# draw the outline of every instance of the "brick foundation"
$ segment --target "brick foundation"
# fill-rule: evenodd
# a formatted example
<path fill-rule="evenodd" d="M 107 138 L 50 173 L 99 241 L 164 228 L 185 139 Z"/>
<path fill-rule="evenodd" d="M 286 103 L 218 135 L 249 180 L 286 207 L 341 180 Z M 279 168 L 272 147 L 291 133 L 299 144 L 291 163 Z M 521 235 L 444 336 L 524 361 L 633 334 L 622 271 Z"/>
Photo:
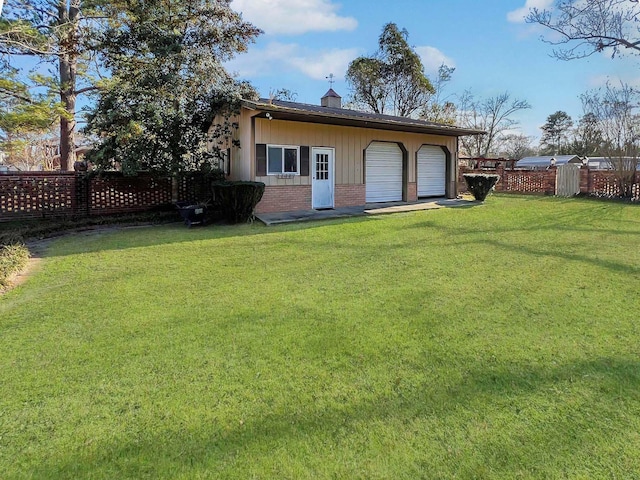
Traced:
<path fill-rule="evenodd" d="M 335 208 L 364 205 L 366 202 L 366 190 L 365 185 L 361 184 L 357 185 L 336 185 L 335 188 L 335 199 L 334 197 Z"/>
<path fill-rule="evenodd" d="M 311 185 L 301 185 L 299 186 L 267 186 L 262 199 L 255 208 L 256 213 L 270 213 L 301 210 L 309 210 L 312 208 L 311 199 Z"/>
<path fill-rule="evenodd" d="M 308 210 L 312 209 L 312 191 L 311 186 L 306 185 L 304 186 L 267 186 L 262 199 L 256 208 L 256 213 L 270 213 L 301 210 Z M 366 192 L 365 185 L 335 185 L 334 200 L 334 204 L 335 208 L 364 205 L 366 202 Z"/>

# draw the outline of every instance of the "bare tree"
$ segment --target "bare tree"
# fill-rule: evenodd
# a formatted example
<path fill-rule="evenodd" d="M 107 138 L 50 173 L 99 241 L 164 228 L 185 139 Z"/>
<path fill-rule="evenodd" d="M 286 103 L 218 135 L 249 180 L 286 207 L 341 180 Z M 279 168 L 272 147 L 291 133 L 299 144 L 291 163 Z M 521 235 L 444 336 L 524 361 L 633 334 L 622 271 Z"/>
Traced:
<path fill-rule="evenodd" d="M 639 163 L 640 141 L 640 117 L 637 112 L 639 96 L 637 91 L 628 85 L 621 83 L 619 88 L 608 84 L 603 88 L 586 93 L 581 96 L 585 112 L 592 115 L 596 119 L 603 140 L 602 151 L 614 170 L 620 196 L 627 198 L 632 196 L 632 189 L 635 182 L 636 172 Z"/>
<path fill-rule="evenodd" d="M 292 102 L 296 102 L 298 94 L 297 93 L 286 88 L 281 88 L 277 90 L 270 90 L 269 97 L 274 100 L 278 100 Z"/>
<path fill-rule="evenodd" d="M 559 47 L 552 52 L 554 57 L 565 60 L 587 57 L 595 53 L 610 50 L 613 57 L 623 52 L 640 53 L 640 3 L 636 0 L 561 0 L 552 9 L 542 9 L 532 8 L 526 18 L 527 23 L 538 24 L 551 30 L 554 33 L 543 41 Z"/>
<path fill-rule="evenodd" d="M 458 125 L 466 128 L 487 131 L 486 135 L 468 136 L 460 139 L 465 154 L 471 157 L 486 157 L 500 150 L 500 143 L 504 141 L 507 134 L 517 126 L 519 122 L 513 118 L 513 114 L 521 110 L 532 108 L 526 100 L 512 99 L 510 94 L 506 92 L 487 99 L 478 99 L 469 91 L 465 91 L 460 98 L 458 105 Z"/>
<path fill-rule="evenodd" d="M 53 170 L 55 167 L 55 158 L 58 151 L 58 140 L 55 133 L 52 129 L 48 132 L 25 132 L 14 135 L 6 150 L 6 164 L 11 165 L 22 171 L 45 170 Z"/>
<path fill-rule="evenodd" d="M 427 100 L 420 113 L 420 118 L 429 121 L 443 124 L 454 125 L 456 121 L 456 106 L 452 99 L 452 95 L 445 96 L 446 85 L 451 81 L 455 68 L 443 64 L 439 67 L 436 79 L 432 82 L 435 93 Z"/>
<path fill-rule="evenodd" d="M 528 156 L 532 156 L 536 154 L 536 150 L 533 146 L 533 141 L 534 137 L 525 135 L 523 134 L 516 133 L 505 135 L 500 151 L 498 152 L 500 156 L 509 159 L 518 160 Z"/>

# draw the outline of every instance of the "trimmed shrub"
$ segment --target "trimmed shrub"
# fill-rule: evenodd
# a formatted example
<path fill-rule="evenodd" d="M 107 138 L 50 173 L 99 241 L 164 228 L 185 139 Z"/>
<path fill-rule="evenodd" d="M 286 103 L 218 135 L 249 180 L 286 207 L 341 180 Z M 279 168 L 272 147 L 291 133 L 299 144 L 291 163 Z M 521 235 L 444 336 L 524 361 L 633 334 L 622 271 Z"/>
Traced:
<path fill-rule="evenodd" d="M 259 202 L 264 194 L 265 184 L 261 182 L 235 181 L 231 182 L 212 183 L 213 202 L 216 208 L 220 210 L 229 223 L 243 223 L 248 221 L 253 218 L 253 214 L 255 207 Z"/>
<path fill-rule="evenodd" d="M 488 195 L 500 178 L 500 176 L 495 174 L 462 174 L 467 184 L 469 190 L 477 201 L 484 201 Z"/>

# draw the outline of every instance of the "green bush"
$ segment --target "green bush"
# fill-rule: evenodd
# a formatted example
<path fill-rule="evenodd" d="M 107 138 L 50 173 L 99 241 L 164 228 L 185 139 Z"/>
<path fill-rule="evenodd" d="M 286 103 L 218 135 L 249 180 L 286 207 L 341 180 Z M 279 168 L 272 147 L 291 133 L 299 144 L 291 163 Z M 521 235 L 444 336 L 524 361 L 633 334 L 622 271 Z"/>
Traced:
<path fill-rule="evenodd" d="M 0 246 L 0 290 L 8 285 L 8 278 L 13 274 L 25 267 L 29 257 L 29 250 L 22 244 L 12 244 L 10 245 L 4 245 Z"/>
<path fill-rule="evenodd" d="M 494 174 L 463 174 L 469 190 L 477 201 L 484 201 L 501 176 Z"/>
<path fill-rule="evenodd" d="M 235 182 L 221 182 L 212 184 L 213 201 L 216 208 L 221 211 L 225 219 L 230 223 L 243 223 L 248 221 L 252 218 L 255 207 L 259 202 L 264 194 L 265 184 L 261 182 L 233 181 Z"/>

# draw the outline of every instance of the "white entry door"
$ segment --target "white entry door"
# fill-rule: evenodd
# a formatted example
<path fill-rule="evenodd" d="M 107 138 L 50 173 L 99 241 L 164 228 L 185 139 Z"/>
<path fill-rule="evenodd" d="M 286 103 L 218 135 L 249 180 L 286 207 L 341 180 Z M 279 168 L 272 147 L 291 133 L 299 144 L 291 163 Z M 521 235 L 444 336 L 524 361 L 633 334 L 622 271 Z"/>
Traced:
<path fill-rule="evenodd" d="M 334 156 L 334 150 L 330 148 L 318 148 L 314 147 L 312 150 L 312 208 L 316 209 L 325 208 L 334 208 L 334 165 L 335 161 Z"/>

